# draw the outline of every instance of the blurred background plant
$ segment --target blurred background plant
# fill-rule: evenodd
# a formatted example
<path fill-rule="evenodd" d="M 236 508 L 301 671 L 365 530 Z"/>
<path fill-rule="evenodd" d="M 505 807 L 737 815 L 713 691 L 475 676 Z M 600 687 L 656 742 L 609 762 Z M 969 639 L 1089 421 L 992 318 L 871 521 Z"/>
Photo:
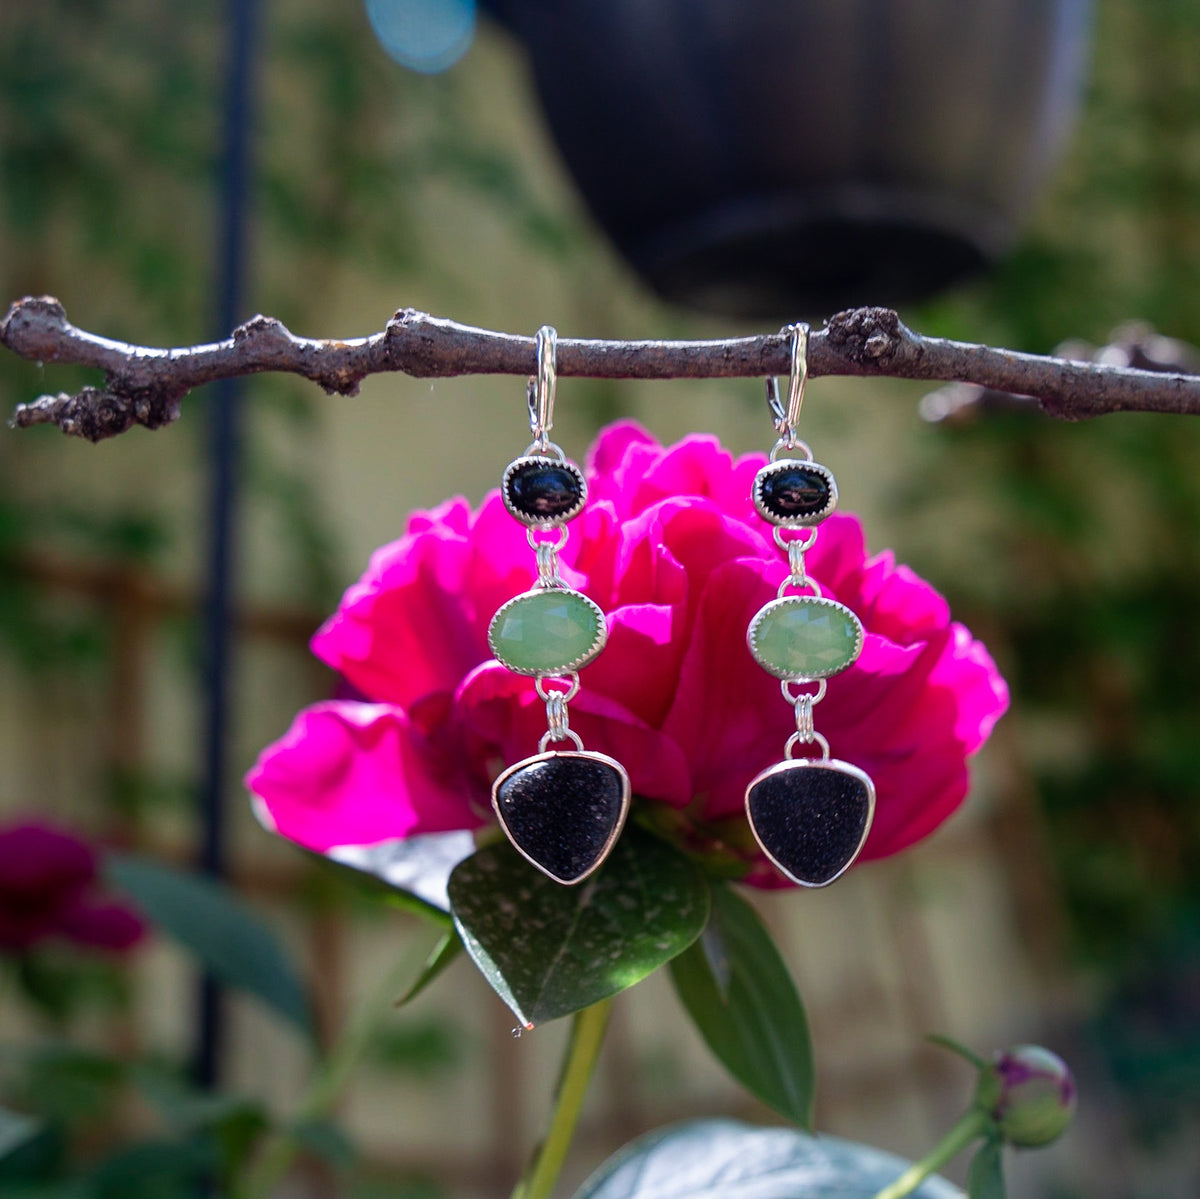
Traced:
<path fill-rule="evenodd" d="M 918 388 L 833 382 L 816 389 L 805 416 L 872 537 L 933 580 L 1000 658 L 1015 698 L 970 811 L 905 865 L 867 867 L 830 894 L 765 905 L 798 966 L 823 1056 L 821 1124 L 916 1154 L 944 1113 L 945 1072 L 907 1042 L 936 1025 L 977 1043 L 1046 1039 L 1074 1062 L 1084 1097 L 1078 1146 L 1046 1153 L 1020 1194 L 1191 1197 L 1200 1179 L 1200 551 L 1200 427 L 1182 418 L 1121 416 L 1059 426 L 1020 406 L 970 405 L 936 424 L 917 421 Z M 301 960 L 316 1041 L 274 1030 L 260 1008 L 233 1005 L 220 1059 L 226 1099 L 190 1087 L 195 1008 L 186 960 L 159 939 L 119 963 L 56 949 L 4 1000 L 3 1103 L 48 1121 L 54 1135 L 14 1120 L 21 1148 L 4 1160 L 12 1195 L 178 1195 L 178 1178 L 211 1179 L 287 1114 L 313 1063 L 331 1050 L 350 999 L 416 953 L 416 921 L 363 904 L 355 889 L 269 840 L 245 813 L 235 780 L 301 703 L 328 693 L 334 682 L 307 659 L 303 643 L 375 545 L 398 533 L 406 511 L 462 489 L 477 501 L 521 437 L 521 390 L 511 380 L 373 381 L 358 400 L 327 399 L 292 379 L 255 378 L 245 389 L 234 737 L 229 781 L 230 878 Z M 484 22 L 462 61 L 439 75 L 405 72 L 383 53 L 361 8 L 309 0 L 266 9 L 259 51 L 252 266 L 248 304 L 309 335 L 363 334 L 405 304 L 516 332 L 553 319 L 564 334 L 705 336 L 740 330 L 665 307 L 642 291 L 586 218 L 547 140 L 514 42 Z M 175 429 L 92 449 L 41 430 L 0 438 L 1 802 L 179 867 L 195 859 L 204 398 L 193 397 Z M 0 14 L 0 294 L 55 293 L 80 326 L 143 343 L 180 344 L 210 337 L 225 8 L 125 1 L 6 7 Z M 1076 338 L 1116 354 L 1165 352 L 1144 329 L 1112 331 L 1133 317 L 1179 343 L 1200 344 L 1200 2 L 1099 0 L 1084 111 L 1065 164 L 1016 249 L 978 282 L 902 312 L 915 329 L 1040 352 Z M 318 1120 L 301 1135 L 304 1186 L 365 1196 L 497 1193 L 539 1119 L 511 1099 L 520 1082 L 549 1072 L 551 1029 L 513 1044 L 502 1008 L 463 980 L 463 1000 L 401 1014 L 341 1112 L 345 1134 Z M 652 1019 L 653 995 L 614 1032 L 611 1086 L 601 1089 L 581 1166 L 658 1118 L 707 1110 L 762 1114 L 695 1065 L 695 1047 Z M 703 427 L 743 451 L 766 442 L 758 386 L 571 383 L 561 439 L 574 448 L 616 412 L 638 415 L 664 440 Z M 1 356 L 2 404 L 86 381 Z M 474 1129 L 454 1161 L 438 1144 L 447 1111 Z M 863 1099 L 879 1087 L 912 1100 L 897 1117 Z M 892 1036 L 854 1051 L 864 1020 Z M 888 899 L 904 903 L 890 923 L 877 914 Z"/>

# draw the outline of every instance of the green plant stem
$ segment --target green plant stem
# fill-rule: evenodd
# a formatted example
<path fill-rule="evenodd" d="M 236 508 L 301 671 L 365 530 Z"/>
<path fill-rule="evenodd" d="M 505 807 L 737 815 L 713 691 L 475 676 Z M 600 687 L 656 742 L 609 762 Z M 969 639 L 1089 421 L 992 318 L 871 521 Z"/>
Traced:
<path fill-rule="evenodd" d="M 876 1193 L 872 1199 L 899 1199 L 910 1194 L 929 1176 L 939 1170 L 975 1140 L 987 1134 L 989 1120 L 985 1112 L 977 1108 L 973 1108 L 962 1116 L 942 1140 L 923 1158 L 914 1164 L 894 1182 Z"/>
<path fill-rule="evenodd" d="M 530 1165 L 512 1193 L 511 1199 L 549 1199 L 567 1155 L 607 1026 L 612 1000 L 606 999 L 575 1014 L 562 1073 L 547 1134 L 535 1153 Z"/>
<path fill-rule="evenodd" d="M 418 936 L 409 952 L 404 953 L 357 1007 L 327 1055 L 318 1065 L 290 1123 L 291 1127 L 320 1119 L 332 1109 L 382 1024 L 394 1013 L 394 1001 L 427 958 L 431 947 L 426 936 Z M 300 1147 L 299 1141 L 289 1127 L 273 1133 L 232 1191 L 238 1199 L 267 1199 L 290 1167 Z"/>

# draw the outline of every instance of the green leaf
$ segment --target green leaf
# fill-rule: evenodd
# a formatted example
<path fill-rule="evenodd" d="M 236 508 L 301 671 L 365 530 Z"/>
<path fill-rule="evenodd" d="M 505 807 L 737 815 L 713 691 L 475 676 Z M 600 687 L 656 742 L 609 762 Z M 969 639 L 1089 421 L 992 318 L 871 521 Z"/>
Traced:
<path fill-rule="evenodd" d="M 381 1029 L 373 1039 L 369 1053 L 369 1061 L 372 1068 L 427 1079 L 454 1069 L 461 1065 L 468 1039 L 466 1031 L 456 1023 L 441 1017 Z"/>
<path fill-rule="evenodd" d="M 607 1161 L 586 1181 L 573 1199 L 794 1199 L 869 1199 L 909 1168 L 910 1163 L 872 1147 L 827 1136 L 816 1137 L 790 1128 L 765 1129 L 729 1120 L 701 1120 L 661 1129 L 631 1143 Z M 963 1199 L 962 1192 L 947 1182 L 933 1176 L 912 1192 L 913 1199 Z"/>
<path fill-rule="evenodd" d="M 205 877 L 176 871 L 152 861 L 129 855 L 109 855 L 105 870 L 111 881 L 135 899 L 145 917 L 193 953 L 214 976 L 261 999 L 305 1031 L 310 1031 L 309 1006 L 301 980 L 270 928 L 229 889 Z"/>
<path fill-rule="evenodd" d="M 688 947 L 703 930 L 709 911 L 708 885 L 696 867 L 674 849 L 636 829 L 627 829 L 603 867 L 578 886 L 562 886 L 541 873 L 505 841 L 483 848 L 456 868 L 449 882 L 451 910 L 466 949 L 494 989 L 526 1028 L 573 1013 L 630 987 Z"/>
<path fill-rule="evenodd" d="M 204 1140 L 199 1134 L 205 1134 L 217 1151 L 222 1177 L 229 1178 L 239 1168 L 270 1125 L 268 1114 L 259 1102 L 245 1097 L 198 1090 L 179 1076 L 151 1065 L 134 1067 L 132 1078 L 144 1095 L 160 1112 L 176 1133 L 193 1135 L 193 1139 Z"/>
<path fill-rule="evenodd" d="M 41 1122 L 32 1118 L 0 1107 L 0 1159 L 5 1158 L 32 1140 L 41 1129 Z"/>
<path fill-rule="evenodd" d="M 406 990 L 395 1001 L 395 1007 L 404 1006 L 418 995 L 444 971 L 458 956 L 464 948 L 462 940 L 456 929 L 451 928 L 439 940 L 431 951 L 419 974 Z"/>
<path fill-rule="evenodd" d="M 1002 1142 L 996 1138 L 986 1142 L 977 1152 L 972 1160 L 968 1173 L 967 1186 L 968 1199 L 1005 1199 L 1005 1188 L 1002 1165 Z"/>
<path fill-rule="evenodd" d="M 175 1199 L 195 1191 L 207 1175 L 215 1169 L 216 1161 L 212 1146 L 198 1141 L 147 1141 L 119 1151 L 105 1160 L 92 1175 L 91 1190 L 96 1199 Z"/>
<path fill-rule="evenodd" d="M 981 1071 L 990 1070 L 990 1064 L 980 1055 L 960 1042 L 943 1034 L 930 1034 L 925 1038 L 929 1043 L 946 1049 L 958 1055 Z"/>
<path fill-rule="evenodd" d="M 474 837 L 468 832 L 453 832 L 393 840 L 365 846 L 338 846 L 315 856 L 377 893 L 384 893 L 400 906 L 419 914 L 450 925 L 447 885 L 452 870 L 475 851 Z"/>
<path fill-rule="evenodd" d="M 60 1041 L 51 1041 L 32 1046 L 20 1055 L 23 1069 L 20 1090 L 22 1104 L 50 1121 L 69 1125 L 96 1119 L 111 1111 L 115 1091 L 126 1079 L 126 1066 L 118 1060 Z"/>
<path fill-rule="evenodd" d="M 735 1078 L 767 1105 L 806 1128 L 811 1128 L 814 1082 L 813 1050 L 804 1009 L 785 962 L 754 908 L 724 884 L 712 884 L 712 913 L 701 939 L 671 962 L 671 975 L 682 1002 L 711 1050 Z"/>
<path fill-rule="evenodd" d="M 305 1120 L 294 1123 L 290 1128 L 290 1134 L 307 1153 L 340 1171 L 349 1170 L 358 1159 L 358 1151 L 345 1132 L 335 1124 L 325 1120 Z"/>

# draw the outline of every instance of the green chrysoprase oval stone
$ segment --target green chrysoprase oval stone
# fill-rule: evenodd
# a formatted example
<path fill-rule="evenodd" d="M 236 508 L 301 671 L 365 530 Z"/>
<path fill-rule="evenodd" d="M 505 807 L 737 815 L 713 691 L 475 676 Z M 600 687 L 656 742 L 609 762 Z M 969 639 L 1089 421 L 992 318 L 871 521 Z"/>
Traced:
<path fill-rule="evenodd" d="M 750 623 L 747 639 L 751 653 L 763 668 L 780 679 L 820 679 L 836 674 L 853 663 L 861 650 L 863 635 L 862 625 L 850 609 L 835 601 L 813 596 L 788 596 L 766 604 Z"/>
<path fill-rule="evenodd" d="M 595 603 L 579 592 L 557 587 L 527 592 L 512 599 L 497 611 L 489 628 L 488 639 L 493 655 L 513 672 L 529 675 L 552 675 L 578 669 L 598 653 L 604 644 L 606 630 L 603 612 Z"/>

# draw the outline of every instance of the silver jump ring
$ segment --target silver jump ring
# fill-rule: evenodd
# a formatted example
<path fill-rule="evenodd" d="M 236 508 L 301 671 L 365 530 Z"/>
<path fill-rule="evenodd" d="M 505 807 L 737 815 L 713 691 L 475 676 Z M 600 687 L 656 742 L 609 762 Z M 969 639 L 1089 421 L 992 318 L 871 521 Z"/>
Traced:
<path fill-rule="evenodd" d="M 792 587 L 800 588 L 805 587 L 811 588 L 811 596 L 818 598 L 822 597 L 824 593 L 820 584 L 810 576 L 806 575 L 802 580 L 792 576 L 788 576 L 782 581 L 777 590 L 777 599 L 782 599 Z"/>
<path fill-rule="evenodd" d="M 830 749 L 828 742 L 824 736 L 818 732 L 813 732 L 811 739 L 807 741 L 802 740 L 800 733 L 795 733 L 790 736 L 786 744 L 784 753 L 787 760 L 794 760 L 796 747 L 801 744 L 817 744 L 821 750 L 821 761 L 829 761 Z"/>
<path fill-rule="evenodd" d="M 769 458 L 770 462 L 776 462 L 781 454 L 786 452 L 789 459 L 799 458 L 801 460 L 810 462 L 814 461 L 813 453 L 807 443 L 799 439 L 794 439 L 789 442 L 781 438 L 775 442 L 770 452 Z"/>
<path fill-rule="evenodd" d="M 551 547 L 556 552 L 561 551 L 569 539 L 569 530 L 564 524 L 554 528 L 558 538 L 554 541 L 541 539 L 537 534 L 543 530 L 532 527 L 526 529 L 527 540 L 530 548 L 539 553 L 543 547 Z"/>
<path fill-rule="evenodd" d="M 552 326 L 544 325 L 538 331 L 536 338 L 536 375 L 531 381 L 532 386 L 529 390 L 530 424 L 534 437 L 534 444 L 541 450 L 549 444 L 547 435 L 552 427 L 557 371 L 557 332 Z"/>
<path fill-rule="evenodd" d="M 561 676 L 546 676 L 540 675 L 535 677 L 535 690 L 540 699 L 548 703 L 553 695 L 561 695 L 563 704 L 570 702 L 578 693 L 580 688 L 579 676 L 577 672 L 571 672 L 570 674 Z M 567 683 L 566 691 L 555 690 L 547 692 L 545 685 L 547 681 Z"/>
<path fill-rule="evenodd" d="M 538 745 L 538 753 L 546 753 L 546 747 L 553 741 L 569 740 L 573 741 L 577 750 L 584 751 L 584 745 L 580 736 L 572 729 L 567 728 L 561 731 L 558 735 L 554 735 L 549 731 L 540 738 Z"/>
<path fill-rule="evenodd" d="M 548 440 L 540 442 L 536 441 L 527 446 L 522 456 L 526 457 L 535 455 L 552 457 L 561 462 L 566 462 L 566 456 L 562 448 L 555 443 Z M 534 389 L 534 382 L 531 378 L 529 390 L 530 405 L 532 410 L 534 403 L 533 395 Z"/>
<path fill-rule="evenodd" d="M 773 532 L 773 537 L 778 547 L 788 553 L 791 545 L 798 545 L 802 551 L 806 551 L 811 548 L 817 539 L 819 532 L 819 528 L 812 528 L 801 531 L 801 535 L 796 537 L 785 537 L 784 533 L 788 531 L 782 526 L 775 525 Z"/>
<path fill-rule="evenodd" d="M 827 680 L 823 679 L 817 680 L 787 679 L 781 681 L 780 687 L 783 696 L 788 703 L 794 706 L 807 699 L 814 705 L 820 702 L 825 697 L 827 689 Z M 795 693 L 790 689 L 795 686 L 805 685 L 815 681 L 818 689 L 812 693 Z"/>

